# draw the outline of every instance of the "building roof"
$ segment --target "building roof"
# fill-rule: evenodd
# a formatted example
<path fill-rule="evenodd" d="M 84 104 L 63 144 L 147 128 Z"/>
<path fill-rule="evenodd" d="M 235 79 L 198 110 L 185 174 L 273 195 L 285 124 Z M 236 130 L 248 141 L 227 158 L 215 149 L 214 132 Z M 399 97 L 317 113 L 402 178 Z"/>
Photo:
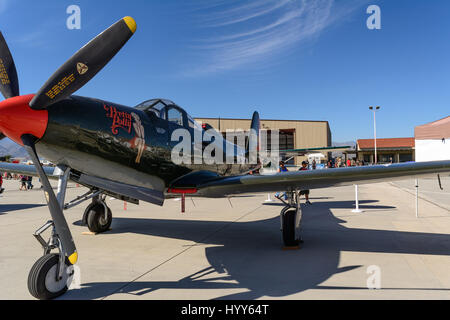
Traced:
<path fill-rule="evenodd" d="M 413 138 L 386 138 L 378 139 L 377 137 L 377 148 L 388 148 L 392 149 L 401 148 L 413 148 L 415 145 L 415 139 Z M 358 140 L 357 141 L 357 149 L 374 149 L 374 139 L 360 139 Z"/>
<path fill-rule="evenodd" d="M 419 126 L 415 127 L 415 139 L 419 140 L 438 139 L 446 138 L 450 138 L 450 116 L 445 117 L 445 118 L 429 123 Z"/>
<path fill-rule="evenodd" d="M 277 121 L 284 122 L 282 121 L 291 122 L 315 122 L 330 123 L 326 120 L 305 120 L 285 119 L 260 119 L 261 123 L 263 121 Z M 194 119 L 213 120 L 230 121 L 243 121 L 241 120 L 247 121 L 251 121 L 251 119 L 249 118 L 230 118 L 202 117 L 194 117 Z"/>

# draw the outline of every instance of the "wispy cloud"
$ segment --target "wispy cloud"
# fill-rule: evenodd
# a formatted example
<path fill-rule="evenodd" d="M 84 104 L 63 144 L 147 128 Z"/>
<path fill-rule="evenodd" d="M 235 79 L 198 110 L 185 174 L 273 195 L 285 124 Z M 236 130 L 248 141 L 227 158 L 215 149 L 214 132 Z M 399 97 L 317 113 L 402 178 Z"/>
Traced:
<path fill-rule="evenodd" d="M 210 22 L 210 26 L 224 26 L 242 22 L 245 22 L 263 15 L 268 14 L 279 8 L 281 8 L 292 1 L 290 0 L 280 0 L 276 1 L 268 0 L 259 0 L 261 1 L 256 1 L 246 4 L 241 4 L 237 6 L 218 12 L 206 18 L 204 22 L 206 23 Z"/>
<path fill-rule="evenodd" d="M 48 42 L 46 39 L 46 33 L 42 30 L 38 30 L 36 31 L 32 31 L 28 33 L 19 36 L 13 40 L 11 40 L 11 42 L 27 47 L 31 48 L 35 48 L 44 46 Z"/>
<path fill-rule="evenodd" d="M 0 0 L 0 14 L 4 13 L 7 9 L 9 1 L 10 0 Z"/>
<path fill-rule="evenodd" d="M 316 37 L 326 28 L 337 21 L 344 15 L 361 6 L 361 2 L 349 1 L 337 8 L 333 0 L 261 0 L 248 3 L 229 1 L 225 3 L 221 1 L 210 2 L 208 7 L 200 10 L 200 19 L 203 30 L 213 35 L 198 40 L 196 45 L 192 45 L 192 49 L 202 57 L 202 65 L 188 72 L 197 75 L 229 70 L 249 64 L 266 61 L 283 52 L 303 41 Z"/>
<path fill-rule="evenodd" d="M 66 29 L 64 29 L 65 25 L 61 25 L 60 21 L 56 20 L 50 20 L 44 21 L 35 26 L 31 29 L 27 29 L 26 31 L 19 34 L 15 37 L 10 40 L 10 42 L 23 47 L 36 49 L 37 48 L 48 48 L 54 45 L 55 43 L 49 35 L 55 34 L 55 29 L 59 32 Z"/>

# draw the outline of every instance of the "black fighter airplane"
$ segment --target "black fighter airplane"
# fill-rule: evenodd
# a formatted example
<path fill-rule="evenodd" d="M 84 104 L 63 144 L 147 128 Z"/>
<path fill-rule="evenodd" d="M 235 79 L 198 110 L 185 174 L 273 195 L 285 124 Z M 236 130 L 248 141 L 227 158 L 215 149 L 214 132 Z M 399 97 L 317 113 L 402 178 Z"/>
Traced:
<path fill-rule="evenodd" d="M 34 164 L 33 171 L 18 165 L 0 166 L 0 170 L 39 174 L 52 218 L 33 234 L 44 248 L 44 255 L 33 265 L 28 278 L 28 287 L 31 294 L 38 299 L 49 299 L 62 295 L 68 288 L 68 281 L 73 274 L 73 264 L 77 263 L 78 254 L 63 211 L 88 199 L 93 199 L 84 212 L 83 220 L 94 233 L 108 230 L 113 216 L 105 201 L 106 194 L 137 204 L 139 200 L 161 205 L 168 196 L 184 196 L 220 197 L 249 192 L 265 192 L 285 190 L 288 198 L 280 215 L 283 241 L 286 246 L 295 246 L 301 241 L 299 230 L 302 216 L 299 201 L 299 190 L 375 182 L 401 178 L 450 172 L 450 161 L 429 162 L 290 172 L 269 175 L 255 174 L 262 164 L 249 161 L 223 164 L 194 161 L 190 164 L 177 164 L 172 159 L 172 151 L 178 142 L 171 139 L 173 131 L 183 128 L 194 135 L 207 133 L 185 111 L 170 100 L 160 99 L 149 100 L 133 108 L 101 100 L 71 95 L 100 71 L 136 31 L 136 23 L 131 17 L 124 17 L 96 37 L 78 51 L 52 75 L 36 94 L 20 95 L 16 69 L 8 46 L 0 32 L 0 90 L 5 98 L 0 104 L 0 129 L 2 137 L 6 136 L 25 147 Z M 252 151 L 258 150 L 259 116 L 255 111 L 251 125 L 251 135 L 245 149 L 232 144 L 233 157 L 245 157 L 248 161 Z M 65 192 L 68 180 L 87 186 L 89 192 L 65 204 Z M 59 173 L 45 170 L 39 161 L 38 154 L 57 165 Z M 58 192 L 54 194 L 47 175 L 59 177 Z M 219 139 L 217 152 L 224 152 L 232 143 Z M 53 232 L 47 242 L 41 236 L 42 232 L 50 228 Z M 205 150 L 209 145 L 200 144 Z"/>

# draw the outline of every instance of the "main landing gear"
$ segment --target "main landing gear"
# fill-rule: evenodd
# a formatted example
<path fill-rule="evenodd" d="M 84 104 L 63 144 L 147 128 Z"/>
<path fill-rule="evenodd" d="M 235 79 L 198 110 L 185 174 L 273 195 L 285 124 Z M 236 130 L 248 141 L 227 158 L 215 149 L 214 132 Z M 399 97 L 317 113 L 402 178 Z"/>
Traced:
<path fill-rule="evenodd" d="M 83 217 L 83 222 L 87 225 L 89 230 L 94 233 L 101 233 L 106 231 L 110 228 L 112 221 L 112 213 L 110 208 L 106 206 L 105 199 L 106 195 L 94 197 L 91 204 L 89 204 L 85 210 Z"/>
<path fill-rule="evenodd" d="M 43 172 L 40 172 L 40 178 L 45 184 L 44 188 L 50 210 L 52 214 L 52 219 L 45 224 L 34 233 L 35 237 L 42 246 L 44 250 L 44 255 L 36 261 L 29 273 L 28 280 L 28 288 L 31 295 L 38 299 L 53 299 L 65 293 L 68 289 L 72 281 L 75 271 L 73 265 L 77 260 L 77 253 L 67 223 L 63 214 L 63 210 L 73 207 L 87 200 L 92 199 L 92 203 L 88 205 L 84 213 L 83 220 L 87 225 L 91 232 L 100 233 L 108 230 L 112 221 L 112 214 L 110 208 L 106 205 L 105 200 L 106 196 L 102 195 L 102 191 L 93 189 L 68 203 L 64 204 L 66 189 L 70 173 L 70 169 L 66 168 L 59 177 L 57 196 L 55 196 L 46 176 Z M 51 235 L 49 240 L 45 241 L 41 235 L 44 231 L 51 229 Z M 65 235 L 70 240 L 61 241 Z M 59 231 L 55 220 L 59 223 Z M 58 253 L 52 253 L 55 249 Z"/>
<path fill-rule="evenodd" d="M 102 233 L 109 230 L 112 222 L 112 212 L 110 208 L 106 205 L 106 195 L 102 195 L 102 191 L 94 189 L 91 190 L 75 199 L 64 205 L 64 209 L 68 209 L 73 207 L 87 200 L 92 199 L 92 201 L 86 208 L 83 215 L 82 220 L 83 224 L 88 226 L 89 230 L 94 233 Z"/>
<path fill-rule="evenodd" d="M 297 247 L 303 242 L 301 238 L 300 231 L 301 222 L 302 216 L 302 212 L 299 200 L 299 195 L 297 190 L 290 190 L 286 192 L 287 200 L 285 202 L 282 198 L 278 198 L 285 204 L 285 207 L 281 210 L 280 217 L 282 236 L 285 247 Z"/>

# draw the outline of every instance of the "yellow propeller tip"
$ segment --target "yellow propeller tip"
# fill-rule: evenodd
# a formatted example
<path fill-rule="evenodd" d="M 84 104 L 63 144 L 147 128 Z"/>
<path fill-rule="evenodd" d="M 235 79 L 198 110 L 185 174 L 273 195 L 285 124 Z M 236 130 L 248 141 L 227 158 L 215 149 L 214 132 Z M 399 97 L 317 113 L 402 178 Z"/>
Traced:
<path fill-rule="evenodd" d="M 132 17 L 126 16 L 128 17 L 124 17 L 123 19 L 132 33 L 134 33 L 136 30 L 137 26 L 135 21 Z"/>
<path fill-rule="evenodd" d="M 73 266 L 76 262 L 77 262 L 78 258 L 77 252 L 74 252 L 73 254 L 68 257 L 68 259 Z"/>

